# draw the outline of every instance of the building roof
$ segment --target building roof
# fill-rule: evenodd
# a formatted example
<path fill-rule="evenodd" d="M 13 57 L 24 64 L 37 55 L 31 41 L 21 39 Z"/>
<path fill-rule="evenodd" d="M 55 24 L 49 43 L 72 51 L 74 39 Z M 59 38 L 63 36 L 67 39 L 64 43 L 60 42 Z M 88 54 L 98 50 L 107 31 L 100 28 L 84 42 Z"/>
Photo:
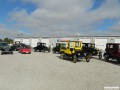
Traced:
<path fill-rule="evenodd" d="M 120 36 L 70 36 L 58 37 L 29 37 L 31 36 L 27 37 L 23 36 L 24 37 L 14 37 L 17 38 L 64 38 L 77 37 L 120 37 Z"/>

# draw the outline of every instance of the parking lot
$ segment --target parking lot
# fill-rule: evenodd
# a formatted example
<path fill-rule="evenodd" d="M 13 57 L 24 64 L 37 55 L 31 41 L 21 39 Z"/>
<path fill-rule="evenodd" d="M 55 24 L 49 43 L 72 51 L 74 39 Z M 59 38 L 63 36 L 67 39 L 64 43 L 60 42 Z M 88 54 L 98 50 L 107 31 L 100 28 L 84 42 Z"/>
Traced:
<path fill-rule="evenodd" d="M 108 63 L 103 60 L 100 60 L 96 57 L 92 58 L 90 62 L 88 64 L 84 59 L 76 63 L 72 63 L 71 61 L 67 60 L 62 60 L 58 57 L 61 55 L 57 54 L 47 53 L 37 52 L 33 52 L 30 54 L 21 54 L 16 52 L 15 51 L 13 55 L 0 55 L 0 90 L 108 90 L 103 88 L 106 87 L 120 87 L 120 64 L 115 64 L 117 63 L 113 61 Z"/>

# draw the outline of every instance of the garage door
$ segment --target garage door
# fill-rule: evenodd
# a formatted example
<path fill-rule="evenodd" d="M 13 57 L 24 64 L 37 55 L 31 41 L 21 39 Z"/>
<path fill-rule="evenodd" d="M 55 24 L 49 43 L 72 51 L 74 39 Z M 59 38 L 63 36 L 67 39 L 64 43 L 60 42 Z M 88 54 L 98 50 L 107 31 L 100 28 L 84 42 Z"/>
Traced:
<path fill-rule="evenodd" d="M 31 42 L 31 47 L 36 47 L 38 42 L 39 42 L 39 39 L 32 39 Z"/>
<path fill-rule="evenodd" d="M 115 43 L 120 43 L 120 39 L 115 39 Z"/>
<path fill-rule="evenodd" d="M 91 39 L 78 39 L 84 43 L 90 43 L 91 41 Z"/>
<path fill-rule="evenodd" d="M 21 42 L 27 45 L 30 45 L 30 40 L 28 39 L 23 39 L 23 42 Z"/>
<path fill-rule="evenodd" d="M 107 39 L 95 39 L 95 44 L 97 49 L 98 48 L 104 50 L 105 50 L 107 41 Z"/>
<path fill-rule="evenodd" d="M 47 46 L 51 45 L 50 44 L 50 43 L 49 39 L 41 39 L 42 44 L 43 43 L 46 43 Z"/>

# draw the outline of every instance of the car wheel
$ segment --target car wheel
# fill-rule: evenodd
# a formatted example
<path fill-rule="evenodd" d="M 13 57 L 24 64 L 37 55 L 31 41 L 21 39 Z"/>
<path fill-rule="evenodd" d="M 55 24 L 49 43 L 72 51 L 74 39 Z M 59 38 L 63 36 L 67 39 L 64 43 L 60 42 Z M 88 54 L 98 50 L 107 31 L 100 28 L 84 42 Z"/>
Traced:
<path fill-rule="evenodd" d="M 89 62 L 91 57 L 90 53 L 89 55 L 88 53 L 86 56 L 86 62 Z"/>
<path fill-rule="evenodd" d="M 102 59 L 102 53 L 99 53 L 99 59 Z"/>
<path fill-rule="evenodd" d="M 90 55 L 89 53 L 90 59 L 91 59 L 93 55 L 92 54 L 91 52 Z"/>
<path fill-rule="evenodd" d="M 107 63 L 109 60 L 109 55 L 105 54 L 104 57 L 104 59 Z"/>
<path fill-rule="evenodd" d="M 73 63 L 76 63 L 77 61 L 77 56 L 74 54 L 72 58 L 73 58 Z"/>
<path fill-rule="evenodd" d="M 64 53 L 61 53 L 60 58 L 63 59 L 64 59 L 65 55 Z"/>

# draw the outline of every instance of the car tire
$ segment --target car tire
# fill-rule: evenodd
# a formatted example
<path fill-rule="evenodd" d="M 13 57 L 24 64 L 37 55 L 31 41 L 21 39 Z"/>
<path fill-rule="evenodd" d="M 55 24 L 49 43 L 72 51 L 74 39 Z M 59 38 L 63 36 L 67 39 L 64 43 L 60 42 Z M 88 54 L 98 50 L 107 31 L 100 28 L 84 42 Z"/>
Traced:
<path fill-rule="evenodd" d="M 86 58 L 86 62 L 89 62 L 91 58 L 91 55 L 89 54 L 87 54 L 85 58 Z"/>
<path fill-rule="evenodd" d="M 75 54 L 71 57 L 73 58 L 73 63 L 76 63 L 77 61 L 77 56 Z"/>
<path fill-rule="evenodd" d="M 60 58 L 64 60 L 65 56 L 64 52 L 63 54 L 62 52 L 60 55 Z"/>
<path fill-rule="evenodd" d="M 105 54 L 104 56 L 104 60 L 107 62 L 109 62 L 109 55 Z"/>
<path fill-rule="evenodd" d="M 92 53 L 88 54 L 90 55 L 90 60 L 92 58 L 93 54 Z"/>

